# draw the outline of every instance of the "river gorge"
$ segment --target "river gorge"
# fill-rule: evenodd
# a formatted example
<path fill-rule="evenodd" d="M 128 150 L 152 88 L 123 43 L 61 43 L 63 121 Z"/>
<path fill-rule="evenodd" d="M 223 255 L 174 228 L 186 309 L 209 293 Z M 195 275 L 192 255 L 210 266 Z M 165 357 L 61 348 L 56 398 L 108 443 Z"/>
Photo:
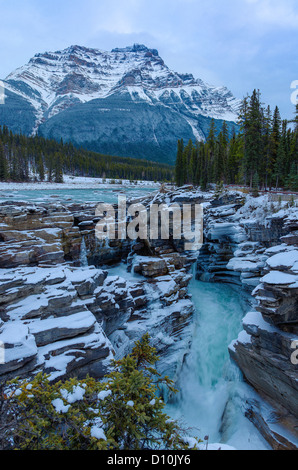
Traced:
<path fill-rule="evenodd" d="M 17 377 L 31 377 L 41 371 L 50 375 L 52 382 L 75 376 L 83 379 L 88 374 L 101 380 L 109 370 L 112 357 L 120 358 L 129 353 L 135 341 L 148 331 L 160 358 L 157 370 L 175 381 L 178 392 L 175 396 L 165 396 L 167 414 L 181 420 L 202 440 L 207 435 L 211 446 L 240 449 L 297 449 L 298 386 L 297 365 L 291 362 L 292 346 L 298 339 L 298 202 L 275 200 L 269 195 L 254 197 L 236 191 L 202 192 L 190 187 L 175 189 L 126 191 L 131 201 L 141 203 L 147 208 L 154 204 L 200 204 L 204 211 L 204 241 L 199 251 L 185 251 L 183 241 L 174 239 L 172 231 L 169 240 L 97 240 L 95 230 L 99 220 L 95 210 L 100 200 L 115 204 L 115 197 L 122 189 L 94 194 L 92 200 L 86 195 L 80 199 L 70 191 L 63 197 L 43 198 L 44 193 L 36 200 L 2 197 L 0 205 L 0 340 L 4 346 L 5 360 L 0 366 L 0 379 L 5 381 Z"/>

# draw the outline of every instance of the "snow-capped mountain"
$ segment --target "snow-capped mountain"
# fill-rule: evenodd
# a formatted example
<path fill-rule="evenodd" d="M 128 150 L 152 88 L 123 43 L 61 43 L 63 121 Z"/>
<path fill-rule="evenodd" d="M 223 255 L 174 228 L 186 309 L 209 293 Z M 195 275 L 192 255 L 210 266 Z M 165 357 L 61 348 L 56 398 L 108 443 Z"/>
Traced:
<path fill-rule="evenodd" d="M 88 148 L 106 153 L 167 161 L 174 161 L 178 138 L 197 140 L 204 140 L 209 129 L 211 119 L 218 121 L 218 128 L 225 119 L 232 129 L 235 125 L 240 103 L 226 87 L 213 87 L 189 74 L 179 74 L 170 70 L 159 55 L 157 50 L 138 44 L 131 47 L 115 49 L 109 52 L 77 46 L 72 46 L 64 50 L 51 53 L 36 54 L 28 63 L 10 74 L 5 80 L 6 100 L 5 105 L 0 107 L 0 123 L 8 125 L 12 130 L 32 134 L 38 133 L 50 138 L 63 139 Z"/>

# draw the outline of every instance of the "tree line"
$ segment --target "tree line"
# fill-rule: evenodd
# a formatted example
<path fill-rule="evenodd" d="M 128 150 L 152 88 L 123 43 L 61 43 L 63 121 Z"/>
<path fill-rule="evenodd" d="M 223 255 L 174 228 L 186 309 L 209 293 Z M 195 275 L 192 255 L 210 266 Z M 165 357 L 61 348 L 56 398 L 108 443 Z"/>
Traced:
<path fill-rule="evenodd" d="M 236 184 L 248 186 L 252 189 L 259 189 L 270 190 L 280 188 L 296 191 L 298 190 L 298 104 L 295 109 L 293 121 L 282 120 L 278 106 L 272 111 L 270 107 L 262 105 L 260 91 L 254 90 L 251 96 L 245 97 L 241 105 L 238 122 L 239 126 L 239 133 L 234 132 L 229 138 L 227 123 L 223 122 L 222 130 L 216 135 L 215 121 L 212 120 L 209 134 L 205 142 L 195 142 L 189 141 L 186 146 L 181 138 L 178 142 L 177 157 L 175 171 L 175 177 L 177 185 L 192 184 L 197 185 L 204 189 L 210 184 Z"/>
<path fill-rule="evenodd" d="M 154 181 L 161 181 L 165 182 L 172 181 L 174 177 L 174 168 L 169 165 L 149 161 L 141 159 L 137 159 L 104 155 L 98 153 L 75 147 L 70 143 L 59 142 L 39 136 L 30 137 L 20 134 L 14 134 L 5 126 L 0 127 L 0 181 L 24 182 L 33 180 L 38 181 L 45 181 L 63 183 L 63 174 L 78 176 L 101 178 Z"/>

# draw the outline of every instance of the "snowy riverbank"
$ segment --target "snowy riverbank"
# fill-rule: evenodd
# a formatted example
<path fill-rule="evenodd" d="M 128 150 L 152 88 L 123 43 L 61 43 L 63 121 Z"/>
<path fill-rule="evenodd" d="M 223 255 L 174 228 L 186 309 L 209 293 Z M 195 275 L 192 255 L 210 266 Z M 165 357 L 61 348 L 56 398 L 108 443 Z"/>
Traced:
<path fill-rule="evenodd" d="M 117 187 L 130 188 L 143 187 L 156 189 L 160 187 L 160 183 L 151 181 L 135 181 L 133 182 L 128 180 L 108 179 L 85 177 L 76 177 L 64 175 L 63 179 L 64 183 L 44 182 L 26 182 L 22 183 L 10 182 L 0 182 L 0 191 L 32 190 L 52 190 L 75 189 L 114 189 Z"/>

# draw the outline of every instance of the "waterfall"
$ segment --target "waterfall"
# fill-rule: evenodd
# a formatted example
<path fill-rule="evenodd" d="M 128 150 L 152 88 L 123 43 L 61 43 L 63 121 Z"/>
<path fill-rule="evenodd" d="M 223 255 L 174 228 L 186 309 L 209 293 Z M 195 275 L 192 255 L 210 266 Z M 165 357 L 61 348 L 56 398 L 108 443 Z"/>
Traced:
<path fill-rule="evenodd" d="M 180 391 L 172 403 L 167 406 L 167 413 L 176 419 L 180 420 L 193 430 L 192 435 L 203 439 L 207 434 L 210 438 L 209 442 L 227 444 L 240 450 L 249 449 L 264 449 L 268 447 L 256 429 L 245 417 L 245 411 L 243 407 L 250 389 L 243 381 L 239 370 L 230 359 L 228 349 L 229 344 L 237 337 L 242 328 L 242 320 L 244 313 L 240 295 L 236 290 L 229 286 L 223 284 L 207 283 L 193 279 L 190 285 L 190 293 L 196 309 L 193 328 L 193 341 L 190 353 L 182 371 L 178 387 Z"/>
<path fill-rule="evenodd" d="M 84 236 L 81 243 L 80 254 L 80 267 L 88 267 L 87 250 Z"/>

